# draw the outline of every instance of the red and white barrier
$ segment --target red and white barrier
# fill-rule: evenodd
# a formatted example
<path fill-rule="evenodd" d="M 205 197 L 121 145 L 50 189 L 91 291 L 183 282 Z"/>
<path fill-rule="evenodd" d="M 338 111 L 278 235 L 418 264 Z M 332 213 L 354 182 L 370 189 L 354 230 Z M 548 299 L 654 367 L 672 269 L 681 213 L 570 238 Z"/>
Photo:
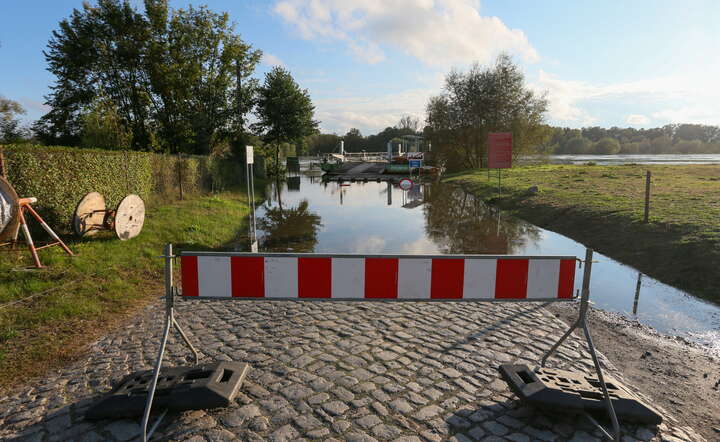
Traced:
<path fill-rule="evenodd" d="M 575 257 L 545 257 L 421 256 L 388 256 L 372 257 L 345 255 L 337 256 L 296 255 L 217 254 L 184 252 L 181 256 L 182 295 L 191 297 L 297 299 L 403 299 L 410 300 L 443 299 L 454 300 L 467 299 L 568 299 L 573 297 L 576 262 Z"/>

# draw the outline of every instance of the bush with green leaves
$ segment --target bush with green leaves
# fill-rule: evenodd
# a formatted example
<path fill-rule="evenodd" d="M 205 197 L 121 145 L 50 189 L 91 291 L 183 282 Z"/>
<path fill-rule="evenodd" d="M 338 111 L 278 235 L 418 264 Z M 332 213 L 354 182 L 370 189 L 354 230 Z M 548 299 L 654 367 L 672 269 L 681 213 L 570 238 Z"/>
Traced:
<path fill-rule="evenodd" d="M 114 208 L 126 194 L 135 193 L 147 201 L 152 198 L 162 201 L 179 199 L 181 183 L 183 195 L 229 189 L 240 184 L 244 177 L 240 163 L 219 157 L 163 155 L 145 152 L 73 148 L 56 146 L 11 145 L 4 148 L 8 178 L 15 188 L 20 197 L 35 197 L 39 200 L 35 206 L 45 219 L 60 230 L 69 228 L 73 212 L 82 196 L 93 191 L 103 194 L 109 208 Z"/>

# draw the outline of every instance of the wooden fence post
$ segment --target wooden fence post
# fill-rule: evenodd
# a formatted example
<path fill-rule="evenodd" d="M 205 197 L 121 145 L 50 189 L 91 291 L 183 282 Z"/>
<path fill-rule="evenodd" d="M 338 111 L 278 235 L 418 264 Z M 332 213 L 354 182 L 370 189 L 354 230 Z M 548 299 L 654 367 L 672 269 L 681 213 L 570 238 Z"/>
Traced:
<path fill-rule="evenodd" d="M 178 168 L 179 190 L 180 196 L 180 200 L 184 200 L 183 189 L 183 176 L 182 172 L 183 166 L 183 159 L 181 154 L 178 154 L 178 164 L 177 162 Z"/>
<path fill-rule="evenodd" d="M 649 223 L 650 198 L 650 190 L 651 176 L 651 172 L 648 170 L 646 174 L 645 198 L 644 219 L 644 223 Z"/>

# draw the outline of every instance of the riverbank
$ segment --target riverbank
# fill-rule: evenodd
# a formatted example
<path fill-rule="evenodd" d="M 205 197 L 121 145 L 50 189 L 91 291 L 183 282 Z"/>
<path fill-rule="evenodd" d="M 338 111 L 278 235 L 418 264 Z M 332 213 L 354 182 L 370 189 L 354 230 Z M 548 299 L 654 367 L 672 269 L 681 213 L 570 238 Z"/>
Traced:
<path fill-rule="evenodd" d="M 617 314 L 591 308 L 588 320 L 594 343 L 597 347 L 615 366 L 628 384 L 635 386 L 655 404 L 670 412 L 681 426 L 690 427 L 709 441 L 720 439 L 720 360 L 718 355 L 709 354 L 706 349 L 696 346 L 685 339 L 661 335 L 651 328 Z M 576 306 L 555 304 L 548 306 L 549 310 L 568 324 L 577 319 L 577 310 Z M 575 332 L 579 337 L 581 332 Z"/>
<path fill-rule="evenodd" d="M 617 166 L 577 165 L 546 165 L 521 167 L 502 171 L 502 192 L 498 192 L 497 174 L 494 170 L 489 181 L 486 170 L 468 171 L 447 176 L 446 181 L 459 184 L 490 203 L 539 226 L 561 233 L 659 280 L 711 301 L 720 302 L 720 273 L 716 271 L 720 264 L 720 169 L 711 165 L 630 165 Z M 648 169 L 652 175 L 650 222 L 643 224 L 645 175 Z M 531 186 L 537 186 L 537 193 L 530 190 Z"/>
<path fill-rule="evenodd" d="M 246 196 L 236 193 L 224 193 L 212 196 L 196 196 L 176 203 L 149 205 L 143 232 L 133 240 L 121 242 L 110 232 L 102 232 L 92 239 L 82 240 L 67 236 L 66 241 L 77 256 L 68 258 L 58 247 L 42 251 L 41 258 L 47 268 L 42 270 L 19 270 L 29 265 L 29 258 L 24 248 L 19 252 L 0 255 L 0 360 L 0 391 L 72 361 L 93 341 L 128 322 L 131 317 L 162 294 L 162 260 L 158 258 L 167 242 L 185 247 L 221 247 L 244 233 L 243 220 L 249 212 Z"/>

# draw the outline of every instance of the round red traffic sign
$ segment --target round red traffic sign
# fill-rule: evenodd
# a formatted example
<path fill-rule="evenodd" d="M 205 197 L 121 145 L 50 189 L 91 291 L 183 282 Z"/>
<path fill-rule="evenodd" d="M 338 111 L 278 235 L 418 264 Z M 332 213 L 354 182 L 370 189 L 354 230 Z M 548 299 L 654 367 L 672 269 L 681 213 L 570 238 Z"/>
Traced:
<path fill-rule="evenodd" d="M 403 190 L 410 190 L 413 186 L 414 184 L 412 180 L 408 178 L 402 178 L 399 183 L 399 187 Z"/>

